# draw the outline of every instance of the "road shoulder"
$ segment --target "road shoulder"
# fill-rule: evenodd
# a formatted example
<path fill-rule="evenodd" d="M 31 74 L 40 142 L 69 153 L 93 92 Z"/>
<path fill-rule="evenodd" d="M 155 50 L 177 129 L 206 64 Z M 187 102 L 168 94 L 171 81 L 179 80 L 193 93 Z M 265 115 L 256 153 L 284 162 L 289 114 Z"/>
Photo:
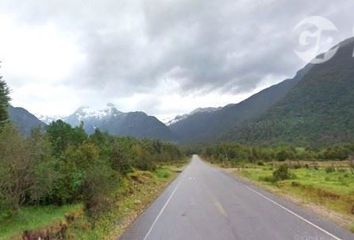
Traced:
<path fill-rule="evenodd" d="M 346 216 L 331 210 L 310 202 L 306 202 L 292 195 L 286 193 L 277 188 L 268 186 L 259 182 L 249 179 L 235 172 L 235 169 L 229 168 L 223 168 L 219 166 L 211 165 L 217 168 L 222 172 L 229 177 L 251 189 L 259 193 L 295 213 L 314 224 L 322 228 L 327 230 L 332 233 L 336 236 L 341 236 L 342 239 L 354 239 L 354 235 L 348 229 L 348 225 L 350 225 L 352 220 Z"/>

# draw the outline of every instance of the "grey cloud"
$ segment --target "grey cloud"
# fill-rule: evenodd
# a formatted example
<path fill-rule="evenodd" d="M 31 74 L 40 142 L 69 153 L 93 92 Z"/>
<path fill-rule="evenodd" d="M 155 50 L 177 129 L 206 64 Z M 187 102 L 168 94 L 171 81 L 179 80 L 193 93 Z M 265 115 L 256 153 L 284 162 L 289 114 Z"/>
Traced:
<path fill-rule="evenodd" d="M 225 0 L 217 1 L 192 0 L 120 1 L 113 0 L 99 1 L 54 1 L 49 4 L 45 1 L 4 1 L 1 7 L 11 12 L 27 23 L 39 24 L 47 22 L 53 22 L 67 31 L 79 36 L 81 47 L 87 57 L 86 65 L 67 81 L 75 87 L 97 88 L 101 91 L 107 91 L 107 95 L 115 95 L 127 96 L 139 92 L 147 92 L 159 85 L 166 75 L 174 78 L 180 85 L 179 91 L 187 92 L 220 90 L 224 92 L 244 92 L 253 90 L 264 77 L 270 74 L 276 76 L 293 75 L 304 63 L 297 59 L 293 51 L 296 46 L 292 32 L 295 25 L 306 16 L 319 15 L 327 17 L 341 25 L 346 25 L 347 21 L 343 18 L 351 17 L 354 1 L 310 1 L 304 0 L 294 1 L 274 0 L 244 1 Z M 337 41 L 349 36 L 351 29 L 346 26 L 337 37 Z M 167 74 L 177 69 L 173 74 Z"/>

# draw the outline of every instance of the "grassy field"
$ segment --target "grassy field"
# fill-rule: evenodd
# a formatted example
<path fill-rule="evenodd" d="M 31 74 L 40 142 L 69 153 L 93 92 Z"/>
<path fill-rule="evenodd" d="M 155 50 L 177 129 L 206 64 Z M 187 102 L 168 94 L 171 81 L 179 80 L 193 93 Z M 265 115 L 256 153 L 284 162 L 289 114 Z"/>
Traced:
<path fill-rule="evenodd" d="M 32 230 L 39 233 L 45 231 L 58 231 L 65 223 L 65 234 L 67 239 L 116 239 L 124 230 L 145 208 L 149 203 L 155 199 L 164 188 L 182 169 L 182 165 L 173 165 L 169 166 L 160 166 L 154 172 L 142 171 L 136 171 L 131 173 L 118 185 L 115 193 L 113 193 L 114 197 L 114 207 L 101 216 L 93 223 L 83 212 L 83 204 L 67 205 L 59 207 L 53 206 L 22 208 L 17 215 L 10 218 L 0 220 L 0 240 L 11 239 L 20 239 L 25 230 Z M 75 218 L 68 222 L 68 216 L 75 216 Z"/>
<path fill-rule="evenodd" d="M 354 174 L 353 170 L 349 168 L 349 163 L 345 162 L 322 162 L 318 163 L 310 162 L 290 162 L 284 163 L 289 166 L 289 171 L 290 179 L 275 181 L 272 173 L 283 163 L 274 162 L 263 164 L 244 164 L 232 169 L 233 173 L 246 178 L 268 189 L 281 195 L 287 196 L 299 203 L 309 206 L 313 209 L 325 216 L 330 218 L 340 224 L 345 226 L 354 232 Z"/>

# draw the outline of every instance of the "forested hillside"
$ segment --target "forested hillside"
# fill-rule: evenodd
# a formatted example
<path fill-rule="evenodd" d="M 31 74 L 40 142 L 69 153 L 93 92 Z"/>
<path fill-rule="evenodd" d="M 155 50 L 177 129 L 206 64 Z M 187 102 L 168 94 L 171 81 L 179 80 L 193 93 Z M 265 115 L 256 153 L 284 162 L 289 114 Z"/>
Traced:
<path fill-rule="evenodd" d="M 248 122 L 229 131 L 223 139 L 252 143 L 275 144 L 283 143 L 312 144 L 316 145 L 321 144 L 343 143 L 354 140 L 354 94 L 354 60 L 353 55 L 354 43 L 354 39 L 349 39 L 340 44 L 340 48 L 335 56 L 327 62 L 313 66 L 303 77 L 301 81 L 282 99 L 278 102 L 268 111 L 256 120 Z"/>
<path fill-rule="evenodd" d="M 198 112 L 192 114 L 185 118 L 170 125 L 171 129 L 181 143 L 215 142 L 220 133 L 224 133 L 239 125 L 245 121 L 258 117 L 265 112 L 272 106 L 286 95 L 290 89 L 294 87 L 302 78 L 305 73 L 313 66 L 308 64 L 305 68 L 298 72 L 294 78 L 286 80 L 261 91 L 245 100 L 237 104 L 230 104 L 222 108 L 220 108 L 214 111 Z"/>

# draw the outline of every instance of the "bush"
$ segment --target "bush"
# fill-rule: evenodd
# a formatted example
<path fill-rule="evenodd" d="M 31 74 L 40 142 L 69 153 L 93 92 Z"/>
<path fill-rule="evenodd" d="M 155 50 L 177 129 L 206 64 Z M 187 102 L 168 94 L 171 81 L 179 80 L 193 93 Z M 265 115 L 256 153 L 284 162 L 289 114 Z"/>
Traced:
<path fill-rule="evenodd" d="M 31 187 L 31 174 L 33 167 L 29 158 L 30 154 L 25 141 L 19 134 L 15 127 L 7 123 L 3 128 L 0 137 L 0 212 L 6 211 L 8 214 L 15 212 L 21 204 L 25 203 L 28 189 Z"/>
<path fill-rule="evenodd" d="M 94 220 L 100 216 L 103 213 L 109 210 L 112 205 L 112 199 L 110 195 L 112 194 L 113 190 L 119 183 L 119 179 L 118 175 L 103 162 L 98 162 L 96 165 L 92 166 L 86 174 L 86 178 L 82 186 L 82 192 L 85 210 L 87 216 Z"/>
<path fill-rule="evenodd" d="M 275 181 L 280 181 L 284 180 L 289 179 L 291 178 L 291 174 L 290 176 L 288 165 L 284 164 L 280 166 L 279 165 L 278 169 L 276 169 L 273 173 L 273 177 Z"/>
<path fill-rule="evenodd" d="M 112 147 L 112 149 L 110 157 L 111 164 L 113 169 L 125 175 L 132 171 L 133 170 L 132 166 L 132 162 L 131 157 L 127 155 L 127 151 L 124 151 L 124 148 L 123 143 L 115 142 Z"/>
<path fill-rule="evenodd" d="M 292 187 L 300 187 L 301 185 L 301 183 L 294 181 L 292 181 L 291 184 Z"/>
<path fill-rule="evenodd" d="M 325 168 L 326 173 L 331 173 L 335 172 L 335 168 L 333 166 L 329 166 Z"/>
<path fill-rule="evenodd" d="M 257 164 L 259 166 L 264 166 L 265 165 L 263 161 L 258 161 Z"/>
<path fill-rule="evenodd" d="M 134 169 L 153 171 L 159 163 L 173 162 L 181 159 L 181 152 L 175 145 L 149 140 L 141 140 L 125 137 L 113 137 L 98 130 L 91 136 L 87 136 L 82 125 L 78 127 L 72 127 L 62 121 L 58 121 L 51 124 L 45 133 L 39 129 L 34 130 L 30 137 L 26 138 L 20 135 L 14 126 L 5 123 L 0 129 L 0 219 L 11 216 L 16 213 L 20 207 L 34 205 L 58 205 L 76 202 L 84 202 L 86 213 L 91 219 L 95 219 L 101 213 L 110 208 L 112 197 L 111 193 L 118 189 L 121 178 Z M 159 172 L 157 177 L 167 177 L 166 173 Z"/>

